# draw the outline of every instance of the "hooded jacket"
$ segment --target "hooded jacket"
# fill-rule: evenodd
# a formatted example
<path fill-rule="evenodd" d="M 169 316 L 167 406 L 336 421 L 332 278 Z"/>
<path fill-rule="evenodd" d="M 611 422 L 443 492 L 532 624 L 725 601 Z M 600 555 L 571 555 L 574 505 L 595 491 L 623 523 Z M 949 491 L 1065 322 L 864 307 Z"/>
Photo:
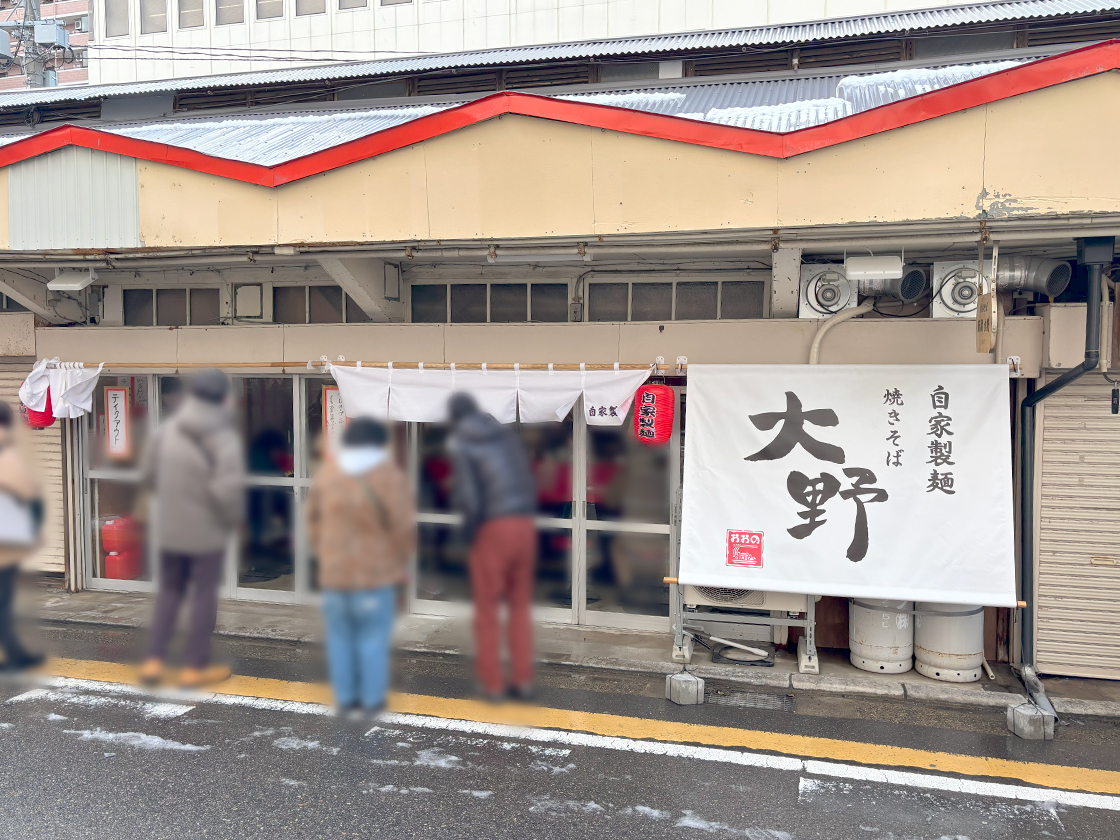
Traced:
<path fill-rule="evenodd" d="M 537 487 L 522 441 L 513 429 L 503 426 L 489 414 L 475 413 L 462 418 L 455 426 L 449 441 L 449 448 L 453 461 L 453 496 L 456 508 L 462 512 L 468 539 L 472 539 L 480 526 L 488 520 L 509 516 L 533 516 L 536 510 Z"/>
<path fill-rule="evenodd" d="M 0 492 L 5 492 L 24 502 L 33 502 L 40 499 L 39 487 L 31 471 L 19 452 L 11 430 L 0 426 Z M 6 568 L 17 564 L 35 551 L 24 547 L 0 546 L 0 568 Z"/>
<path fill-rule="evenodd" d="M 178 411 L 155 431 L 141 463 L 141 476 L 144 484 L 155 491 L 158 502 L 158 528 L 159 544 L 162 550 L 187 554 L 203 554 L 224 550 L 230 534 L 242 523 L 245 507 L 245 472 L 243 447 L 231 413 L 223 406 L 202 401 L 192 396 L 186 399 Z"/>
<path fill-rule="evenodd" d="M 399 583 L 405 579 L 409 562 L 416 545 L 416 525 L 412 491 L 402 470 L 390 459 L 358 475 L 349 475 L 329 460 L 319 470 L 310 489 L 305 506 L 309 543 L 318 561 L 319 586 L 325 590 L 369 590 Z"/>

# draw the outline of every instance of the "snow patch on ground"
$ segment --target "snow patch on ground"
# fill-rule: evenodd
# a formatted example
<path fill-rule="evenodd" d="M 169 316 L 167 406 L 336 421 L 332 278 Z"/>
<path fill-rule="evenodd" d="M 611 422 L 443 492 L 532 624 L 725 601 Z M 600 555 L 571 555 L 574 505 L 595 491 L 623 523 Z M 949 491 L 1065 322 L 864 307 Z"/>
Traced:
<path fill-rule="evenodd" d="M 722 833 L 745 837 L 749 840 L 792 840 L 792 836 L 785 832 L 754 828 L 735 828 L 722 823 L 705 820 L 691 811 L 686 810 L 674 825 L 679 828 L 691 828 L 710 833 Z"/>
<path fill-rule="evenodd" d="M 430 789 L 425 787 L 400 787 L 390 784 L 375 788 L 378 792 L 385 793 L 416 794 L 428 794 L 434 792 Z"/>
<path fill-rule="evenodd" d="M 291 787 L 306 787 L 308 783 L 300 781 L 282 777 L 278 781 L 283 785 Z"/>
<path fill-rule="evenodd" d="M 337 755 L 341 749 L 336 747 L 325 747 L 317 740 L 306 740 L 291 736 L 284 736 L 273 741 L 273 746 L 285 750 L 310 750 L 308 751 L 321 750 L 327 752 L 333 755 Z"/>
<path fill-rule="evenodd" d="M 46 720 L 53 721 L 62 721 L 70 719 L 65 716 L 54 713 L 49 713 Z"/>
<path fill-rule="evenodd" d="M 118 743 L 138 749 L 147 750 L 167 750 L 195 752 L 209 750 L 209 746 L 186 744 L 143 733 L 133 732 L 116 733 L 98 729 L 91 730 L 63 730 L 67 734 L 76 734 L 83 740 L 97 741 L 111 743 Z"/>
<path fill-rule="evenodd" d="M 577 768 L 574 763 L 569 763 L 564 766 L 552 765 L 539 760 L 533 762 L 529 768 L 530 770 L 547 772 L 551 775 L 566 774 Z"/>
<path fill-rule="evenodd" d="M 57 702 L 88 707 L 121 707 L 141 712 L 147 719 L 169 719 L 181 716 L 192 710 L 195 706 L 172 703 L 156 703 L 124 699 L 113 697 L 81 693 L 70 690 L 52 690 L 41 688 L 31 690 L 11 698 L 6 702 L 11 703 L 35 701 Z"/>
<path fill-rule="evenodd" d="M 589 815 L 596 814 L 606 814 L 606 808 L 595 801 L 557 800 L 546 795 L 530 797 L 530 812 L 535 813 L 557 814 L 571 812 L 580 813 Z"/>
<path fill-rule="evenodd" d="M 460 790 L 459 793 L 465 794 L 480 799 L 490 799 L 493 795 L 493 791 L 471 790 Z"/>
<path fill-rule="evenodd" d="M 432 748 L 417 751 L 417 756 L 414 762 L 415 766 L 420 766 L 441 769 L 457 769 L 460 765 L 462 760 L 456 756 L 448 754 L 441 749 L 437 748 Z"/>

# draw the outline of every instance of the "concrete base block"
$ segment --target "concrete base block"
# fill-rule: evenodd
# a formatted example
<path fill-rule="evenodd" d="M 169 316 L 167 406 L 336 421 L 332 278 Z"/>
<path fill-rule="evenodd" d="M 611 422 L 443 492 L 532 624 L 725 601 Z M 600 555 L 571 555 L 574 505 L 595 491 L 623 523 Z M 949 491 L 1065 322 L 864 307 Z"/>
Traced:
<path fill-rule="evenodd" d="M 683 671 L 666 676 L 666 698 L 680 705 L 696 705 L 704 703 L 704 680 L 688 672 Z"/>
<path fill-rule="evenodd" d="M 1035 740 L 1052 740 L 1054 736 L 1054 727 L 1056 718 L 1030 703 L 1026 703 L 1016 706 L 1009 706 L 1007 710 L 1007 723 L 1008 729 L 1021 738 Z"/>
<path fill-rule="evenodd" d="M 798 669 L 800 674 L 819 674 L 819 660 L 815 650 L 810 654 L 805 636 L 799 639 L 797 651 L 798 659 Z"/>
<path fill-rule="evenodd" d="M 691 662 L 694 651 L 694 639 L 690 636 L 686 636 L 683 645 L 673 647 L 672 658 L 674 662 L 681 662 L 687 664 Z"/>

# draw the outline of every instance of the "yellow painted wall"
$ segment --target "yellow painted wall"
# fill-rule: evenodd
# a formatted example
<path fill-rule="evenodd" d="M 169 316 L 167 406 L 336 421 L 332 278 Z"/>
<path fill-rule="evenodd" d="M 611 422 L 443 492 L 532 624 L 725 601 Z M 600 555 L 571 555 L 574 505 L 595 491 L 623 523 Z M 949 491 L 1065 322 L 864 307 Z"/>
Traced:
<path fill-rule="evenodd" d="M 1120 73 L 1111 72 L 806 154 L 785 161 L 513 115 L 499 118 L 273 190 L 144 162 L 139 168 L 141 237 L 146 247 L 491 239 L 701 230 L 763 230 L 775 227 L 976 218 L 985 210 L 993 217 L 1120 211 L 1120 170 L 1113 165 L 1113 139 L 1120 128 Z M 1081 130 L 1071 115 L 1091 115 Z"/>

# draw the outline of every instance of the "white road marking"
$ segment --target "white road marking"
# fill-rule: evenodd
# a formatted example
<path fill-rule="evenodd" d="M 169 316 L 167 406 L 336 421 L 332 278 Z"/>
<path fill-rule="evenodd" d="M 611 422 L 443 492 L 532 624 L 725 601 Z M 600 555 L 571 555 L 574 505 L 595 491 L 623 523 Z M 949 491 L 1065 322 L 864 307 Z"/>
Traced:
<path fill-rule="evenodd" d="M 636 740 L 564 730 L 555 730 L 399 713 L 383 713 L 378 719 L 385 724 L 578 747 L 588 747 L 723 763 L 766 769 L 800 772 L 900 786 L 1023 801 L 1050 802 L 1076 807 L 1120 811 L 1120 796 L 1087 793 L 1022 785 L 1004 784 L 950 776 L 878 769 L 859 765 L 843 764 L 667 742 Z M 320 704 L 231 695 L 172 692 L 155 695 L 167 699 L 188 699 L 194 702 L 326 716 L 334 714 L 331 707 Z M 94 690 L 110 694 L 152 696 L 153 692 L 134 686 L 69 678 L 55 678 L 46 682 L 50 687 Z M 382 726 L 373 726 L 366 734 L 387 733 Z"/>
<path fill-rule="evenodd" d="M 53 690 L 37 688 L 8 699 L 7 703 L 42 701 L 54 702 L 91 707 L 103 707 L 114 706 L 128 708 L 142 713 L 147 719 L 172 719 L 193 710 L 194 706 L 169 703 L 156 703 L 123 699 L 96 695 L 76 693 L 72 690 Z"/>

